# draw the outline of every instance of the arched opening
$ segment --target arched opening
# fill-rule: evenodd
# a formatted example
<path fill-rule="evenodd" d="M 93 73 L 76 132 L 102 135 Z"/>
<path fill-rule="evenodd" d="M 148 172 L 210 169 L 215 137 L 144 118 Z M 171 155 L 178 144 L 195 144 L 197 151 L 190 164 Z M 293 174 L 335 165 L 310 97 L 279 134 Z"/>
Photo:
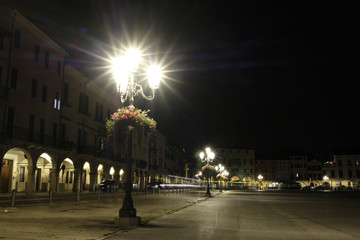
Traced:
<path fill-rule="evenodd" d="M 10 192 L 14 189 L 19 192 L 24 192 L 28 184 L 30 188 L 31 183 L 28 177 L 29 170 L 33 170 L 28 167 L 33 165 L 28 163 L 30 156 L 24 149 L 18 148 L 14 148 L 7 151 L 2 160 L 3 165 L 1 169 L 1 179 L 0 184 L 1 182 L 0 191 L 2 193 L 6 193 Z"/>
<path fill-rule="evenodd" d="M 101 178 L 103 178 L 103 174 L 104 170 L 103 169 L 103 165 L 100 164 L 98 167 L 97 172 L 97 185 L 99 185 L 103 179 Z"/>
<path fill-rule="evenodd" d="M 35 190 L 45 192 L 49 190 L 50 186 L 51 179 L 50 170 L 52 167 L 51 157 L 46 153 L 42 153 L 44 154 L 41 154 L 38 160 L 37 160 L 35 176 Z"/>
<path fill-rule="evenodd" d="M 119 180 L 120 186 L 118 186 L 122 189 L 124 181 L 124 170 L 122 169 L 120 169 L 119 174 Z"/>
<path fill-rule="evenodd" d="M 90 183 L 90 164 L 87 162 L 85 162 L 83 167 L 82 178 L 82 190 L 84 190 L 89 189 Z"/>
<path fill-rule="evenodd" d="M 114 179 L 115 170 L 114 167 L 111 167 L 109 173 L 110 173 L 110 177 L 113 181 Z"/>
<path fill-rule="evenodd" d="M 59 182 L 60 190 L 61 192 L 66 191 L 72 191 L 74 183 L 74 166 L 72 160 L 68 158 L 64 159 L 60 166 Z"/>

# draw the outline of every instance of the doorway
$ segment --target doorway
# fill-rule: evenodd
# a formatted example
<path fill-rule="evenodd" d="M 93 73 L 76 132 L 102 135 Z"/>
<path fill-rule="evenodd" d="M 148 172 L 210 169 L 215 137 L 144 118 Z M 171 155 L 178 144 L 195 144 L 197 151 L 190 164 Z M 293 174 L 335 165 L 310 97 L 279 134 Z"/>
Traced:
<path fill-rule="evenodd" d="M 12 173 L 13 161 L 11 160 L 3 159 L 2 165 L 3 163 L 3 165 L 1 169 L 1 182 L 0 180 L 1 185 L 0 192 L 2 193 L 6 193 L 10 192 L 10 185 L 12 176 L 11 171 Z"/>

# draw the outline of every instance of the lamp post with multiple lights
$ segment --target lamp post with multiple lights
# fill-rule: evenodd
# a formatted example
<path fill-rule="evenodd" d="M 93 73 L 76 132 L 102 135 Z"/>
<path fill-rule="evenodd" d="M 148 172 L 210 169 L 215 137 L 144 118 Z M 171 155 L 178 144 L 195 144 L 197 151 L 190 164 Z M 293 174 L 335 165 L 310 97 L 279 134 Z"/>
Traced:
<path fill-rule="evenodd" d="M 199 155 L 202 162 L 206 162 L 209 167 L 211 167 L 210 164 L 214 159 L 215 157 L 215 153 L 211 151 L 211 150 L 208 146 L 205 150 L 205 154 L 204 152 L 201 152 Z M 210 188 L 210 177 L 211 176 L 207 175 L 207 191 L 205 195 L 207 197 L 211 197 Z M 210 171 L 209 169 L 208 171 Z"/>
<path fill-rule="evenodd" d="M 141 52 L 135 49 L 129 49 L 126 54 L 113 60 L 113 72 L 117 87 L 117 91 L 119 92 L 122 104 L 123 103 L 128 100 L 129 102 L 129 108 L 134 108 L 134 96 L 140 95 L 147 100 L 151 100 L 155 98 L 155 93 L 159 86 L 162 75 L 161 68 L 156 66 L 150 66 L 147 71 L 148 76 L 149 86 L 153 92 L 150 96 L 146 96 L 141 85 L 135 82 L 135 74 L 137 71 L 142 58 Z M 138 225 L 140 221 L 140 218 L 136 216 L 136 210 L 133 205 L 133 201 L 131 196 L 132 188 L 132 139 L 133 131 L 127 132 L 126 147 L 126 168 L 125 195 L 122 208 L 119 211 L 119 219 L 127 219 L 129 223 L 125 225 Z"/>
<path fill-rule="evenodd" d="M 260 173 L 258 176 L 259 177 L 257 177 L 260 183 L 260 189 L 262 189 L 262 183 L 263 177 Z"/>
<path fill-rule="evenodd" d="M 225 171 L 225 167 L 221 164 L 217 164 L 219 165 L 215 166 L 215 170 L 220 173 L 218 175 L 218 176 L 220 179 L 219 185 L 220 191 L 221 193 L 222 191 L 221 184 L 221 180 L 222 178 L 226 179 L 229 173 L 228 173 L 226 169 Z"/>

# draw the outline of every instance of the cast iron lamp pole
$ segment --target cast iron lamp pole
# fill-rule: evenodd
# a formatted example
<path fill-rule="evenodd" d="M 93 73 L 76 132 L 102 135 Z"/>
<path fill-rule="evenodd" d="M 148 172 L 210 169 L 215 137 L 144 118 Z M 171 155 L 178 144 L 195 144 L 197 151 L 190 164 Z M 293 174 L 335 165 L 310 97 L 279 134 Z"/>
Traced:
<path fill-rule="evenodd" d="M 207 164 L 211 163 L 214 159 L 215 157 L 215 153 L 211 151 L 211 150 L 208 146 L 205 150 L 205 153 L 203 152 L 200 153 L 200 158 L 202 162 L 207 162 Z M 207 191 L 205 196 L 207 197 L 211 197 L 210 189 L 209 184 L 210 184 L 209 182 L 210 180 L 208 175 L 207 178 Z"/>
<path fill-rule="evenodd" d="M 126 55 L 113 60 L 113 73 L 117 86 L 117 90 L 120 94 L 121 102 L 124 103 L 127 99 L 129 102 L 129 108 L 134 108 L 134 97 L 140 94 L 144 98 L 147 100 L 152 100 L 155 96 L 155 92 L 158 88 L 162 74 L 160 67 L 154 66 L 150 66 L 147 71 L 148 75 L 149 86 L 152 90 L 152 95 L 148 96 L 144 94 L 142 86 L 134 82 L 134 80 L 141 58 L 141 52 L 135 49 L 129 49 L 126 53 Z M 122 208 L 119 211 L 119 218 L 136 218 L 136 210 L 133 205 L 133 201 L 131 196 L 132 190 L 132 132 L 127 134 L 126 151 L 126 172 L 125 195 Z"/>

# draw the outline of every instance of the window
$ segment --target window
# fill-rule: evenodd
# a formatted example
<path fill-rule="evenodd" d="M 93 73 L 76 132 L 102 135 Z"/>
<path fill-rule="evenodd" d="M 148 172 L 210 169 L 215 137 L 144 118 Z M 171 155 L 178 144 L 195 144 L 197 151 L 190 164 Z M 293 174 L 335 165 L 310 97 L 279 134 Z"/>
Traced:
<path fill-rule="evenodd" d="M 0 49 L 4 49 L 4 36 L 1 36 L 0 34 Z"/>
<path fill-rule="evenodd" d="M 49 68 L 50 57 L 50 53 L 46 51 L 45 54 L 45 62 L 44 63 L 46 68 Z"/>
<path fill-rule="evenodd" d="M 103 122 L 103 105 L 98 103 L 97 101 L 96 103 L 95 116 L 95 120 L 101 122 Z"/>
<path fill-rule="evenodd" d="M 33 141 L 34 137 L 34 128 L 35 116 L 31 114 L 30 113 L 29 120 L 29 127 L 28 132 L 29 130 L 28 139 L 29 141 Z"/>
<path fill-rule="evenodd" d="M 95 120 L 98 121 L 99 121 L 99 117 L 98 119 L 99 113 L 99 105 L 101 105 L 97 102 L 96 101 L 95 112 Z"/>
<path fill-rule="evenodd" d="M 13 87 L 11 88 L 16 89 L 17 85 L 18 74 L 18 70 L 14 68 L 12 68 L 11 75 L 10 87 Z"/>
<path fill-rule="evenodd" d="M 8 137 L 12 137 L 13 135 L 14 118 L 14 113 L 15 111 L 13 107 L 9 106 L 8 108 L 7 121 L 7 129 L 6 127 L 7 135 Z"/>
<path fill-rule="evenodd" d="M 58 60 L 57 63 L 57 75 L 60 76 L 61 74 L 61 67 L 62 65 L 60 60 Z"/>
<path fill-rule="evenodd" d="M 36 98 L 37 92 L 37 81 L 36 79 L 32 79 L 32 82 L 31 95 L 33 98 Z"/>
<path fill-rule="evenodd" d="M 342 160 L 338 160 L 338 166 L 342 166 Z"/>
<path fill-rule="evenodd" d="M 80 130 L 82 129 L 78 129 L 78 135 L 77 142 L 77 146 L 86 146 L 87 144 L 87 132 L 85 131 Z"/>
<path fill-rule="evenodd" d="M 343 172 L 340 168 L 339 173 L 339 178 L 343 178 Z"/>
<path fill-rule="evenodd" d="M 60 96 L 59 92 L 56 92 L 55 95 L 54 104 L 54 108 L 58 110 L 60 110 Z"/>
<path fill-rule="evenodd" d="M 20 166 L 19 177 L 19 182 L 24 182 L 25 178 L 25 167 Z"/>
<path fill-rule="evenodd" d="M 69 107 L 71 106 L 69 102 L 69 85 L 66 83 L 64 83 L 63 90 L 63 96 L 62 94 L 63 101 L 63 105 Z"/>
<path fill-rule="evenodd" d="M 360 169 L 356 169 L 356 176 L 359 180 L 360 176 Z"/>
<path fill-rule="evenodd" d="M 85 94 L 81 92 L 80 91 L 79 103 L 79 107 L 78 112 L 84 114 L 88 116 L 90 116 L 89 112 L 88 114 L 89 97 Z"/>
<path fill-rule="evenodd" d="M 21 36 L 21 32 L 20 31 L 16 29 L 15 31 L 14 42 L 14 47 L 18 49 L 20 49 Z"/>
<path fill-rule="evenodd" d="M 46 103 L 47 97 L 47 86 L 45 85 L 43 85 L 42 92 L 42 102 L 45 103 Z"/>
<path fill-rule="evenodd" d="M 348 177 L 351 179 L 353 177 L 352 170 L 350 168 L 348 171 Z"/>
<path fill-rule="evenodd" d="M 34 56 L 34 60 L 38 62 L 39 62 L 40 54 L 40 46 L 37 44 L 35 44 Z"/>
<path fill-rule="evenodd" d="M 66 174 L 65 179 L 65 183 L 69 183 L 69 171 L 66 171 L 66 172 L 65 176 Z"/>
<path fill-rule="evenodd" d="M 45 120 L 44 118 L 40 118 L 40 127 L 39 142 L 40 144 L 44 144 L 45 130 Z"/>

